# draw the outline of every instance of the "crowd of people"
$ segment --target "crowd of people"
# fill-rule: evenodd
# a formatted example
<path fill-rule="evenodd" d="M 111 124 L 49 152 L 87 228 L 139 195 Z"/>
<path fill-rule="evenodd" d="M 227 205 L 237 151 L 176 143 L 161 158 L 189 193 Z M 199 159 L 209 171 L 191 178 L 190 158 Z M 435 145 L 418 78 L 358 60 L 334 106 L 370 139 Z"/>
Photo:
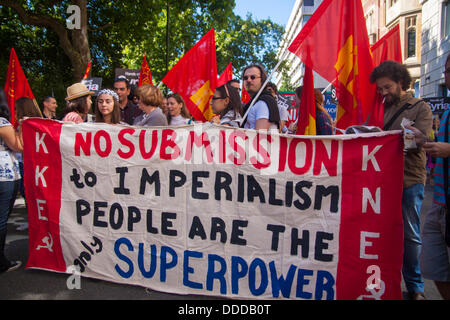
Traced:
<path fill-rule="evenodd" d="M 448 137 L 449 110 L 444 114 L 436 135 L 437 142 L 431 141 L 433 121 L 431 109 L 423 100 L 415 98 L 409 93 L 411 78 L 405 66 L 392 61 L 385 61 L 373 70 L 370 81 L 375 83 L 384 102 L 384 122 L 382 130 L 402 130 L 403 117 L 415 122 L 410 128 L 416 136 L 417 148 L 405 150 L 402 210 L 404 225 L 404 256 L 402 273 L 411 300 L 424 299 L 424 283 L 421 276 L 434 280 L 442 296 L 450 300 L 450 224 L 447 212 L 448 168 L 447 159 L 450 155 L 450 145 Z M 30 98 L 19 98 L 14 105 L 18 124 L 24 117 L 39 117 L 79 123 L 88 122 L 142 126 L 179 126 L 194 123 L 181 94 L 174 92 L 165 97 L 157 87 L 149 84 L 142 85 L 132 92 L 128 81 L 124 78 L 116 78 L 112 89 L 103 89 L 99 91 L 93 104 L 94 93 L 81 83 L 76 83 L 67 88 L 66 106 L 62 117 L 56 117 L 57 101 L 52 97 L 45 97 L 41 112 Z M 239 80 L 232 80 L 216 89 L 211 99 L 211 107 L 214 114 L 210 122 L 231 127 L 260 130 L 273 130 L 283 133 L 296 133 L 297 121 L 290 119 L 286 108 L 278 103 L 278 92 L 276 86 L 270 82 L 264 87 L 268 75 L 261 65 L 251 64 L 244 69 L 242 75 L 243 86 L 252 98 L 244 106 L 241 101 Z M 26 191 L 23 186 L 23 166 L 20 156 L 24 146 L 21 136 L 21 126 L 14 128 L 11 124 L 10 113 L 4 92 L 0 89 L 0 273 L 17 269 L 21 266 L 21 261 L 9 261 L 5 256 L 6 223 L 18 191 L 23 195 Z M 420 215 L 427 175 L 426 171 L 427 153 L 436 159 L 434 169 L 436 179 L 434 185 L 434 206 L 426 217 L 424 230 L 420 230 Z M 335 123 L 324 107 L 324 97 L 319 89 L 314 91 L 316 111 L 316 135 L 333 135 Z M 450 90 L 450 54 L 446 61 L 444 70 L 446 85 Z M 299 109 L 302 87 L 295 91 L 294 108 Z"/>

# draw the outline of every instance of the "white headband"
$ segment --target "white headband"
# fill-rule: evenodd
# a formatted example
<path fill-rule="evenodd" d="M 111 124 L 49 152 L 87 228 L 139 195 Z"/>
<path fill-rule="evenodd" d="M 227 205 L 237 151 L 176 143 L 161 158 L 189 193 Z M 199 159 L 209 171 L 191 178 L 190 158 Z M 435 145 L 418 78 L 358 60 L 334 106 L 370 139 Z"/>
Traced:
<path fill-rule="evenodd" d="M 98 97 L 102 94 L 107 94 L 111 96 L 117 101 L 119 101 L 119 97 L 118 97 L 117 93 L 116 93 L 113 91 L 109 89 L 102 89 L 102 90 L 98 92 Z"/>

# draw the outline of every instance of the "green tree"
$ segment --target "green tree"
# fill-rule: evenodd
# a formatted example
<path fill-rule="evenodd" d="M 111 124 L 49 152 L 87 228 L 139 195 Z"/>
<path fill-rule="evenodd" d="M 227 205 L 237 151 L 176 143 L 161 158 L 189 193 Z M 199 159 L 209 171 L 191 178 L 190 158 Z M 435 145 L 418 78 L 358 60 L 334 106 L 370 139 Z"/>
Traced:
<path fill-rule="evenodd" d="M 235 77 L 240 78 L 240 72 L 245 65 L 254 62 L 262 63 L 269 72 L 277 62 L 275 55 L 284 30 L 269 20 L 255 21 L 251 15 L 244 18 L 234 15 L 233 10 L 236 2 L 227 0 L 137 0 L 131 1 L 83 0 L 0 0 L 0 40 L 5 49 L 0 54 L 0 83 L 5 81 L 10 49 L 14 47 L 35 95 L 39 100 L 53 92 L 60 104 L 65 96 L 65 88 L 82 77 L 88 62 L 92 61 L 91 75 L 103 77 L 103 87 L 111 87 L 114 76 L 115 68 L 139 68 L 145 52 L 154 78 L 158 82 L 166 75 L 166 52 L 171 67 L 211 28 L 215 29 L 219 74 L 229 62 L 233 63 Z M 80 6 L 82 16 L 80 29 L 67 29 L 67 20 L 70 15 L 66 11 L 71 3 Z M 166 35 L 167 5 L 169 5 L 169 51 L 166 50 Z"/>

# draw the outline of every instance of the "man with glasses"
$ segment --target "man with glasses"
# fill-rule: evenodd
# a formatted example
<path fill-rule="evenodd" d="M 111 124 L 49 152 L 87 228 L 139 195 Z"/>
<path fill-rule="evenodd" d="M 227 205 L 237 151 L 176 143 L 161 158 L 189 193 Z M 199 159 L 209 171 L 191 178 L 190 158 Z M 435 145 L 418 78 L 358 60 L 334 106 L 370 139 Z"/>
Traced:
<path fill-rule="evenodd" d="M 121 114 L 121 121 L 125 122 L 132 125 L 134 121 L 138 116 L 142 114 L 142 110 L 141 110 L 131 101 L 127 98 L 130 94 L 130 84 L 126 78 L 119 77 L 114 80 L 114 91 L 118 94 L 119 98 L 119 102 Z"/>
<path fill-rule="evenodd" d="M 267 79 L 266 72 L 262 66 L 254 64 L 249 66 L 244 69 L 243 74 L 244 87 L 249 94 L 251 99 L 244 108 L 244 115 L 252 104 L 247 116 L 241 126 L 248 129 L 265 130 L 271 130 L 273 129 L 278 130 L 280 123 L 280 114 L 279 114 L 277 102 L 265 87 L 257 100 L 256 100 L 252 106 L 253 101 Z"/>
<path fill-rule="evenodd" d="M 424 284 L 422 279 L 419 260 L 422 244 L 420 232 L 420 212 L 424 195 L 424 187 L 426 180 L 426 153 L 421 147 L 414 149 L 409 149 L 405 152 L 402 206 L 404 228 L 404 235 L 403 276 L 410 300 L 424 300 Z M 428 138 L 432 129 L 432 112 L 428 104 L 422 100 L 416 99 L 408 91 L 412 80 L 407 68 L 403 65 L 393 61 L 385 61 L 373 70 L 370 77 L 371 82 L 376 83 L 378 90 L 384 101 L 384 130 L 402 130 L 401 124 L 404 117 L 414 122 L 414 127 Z"/>

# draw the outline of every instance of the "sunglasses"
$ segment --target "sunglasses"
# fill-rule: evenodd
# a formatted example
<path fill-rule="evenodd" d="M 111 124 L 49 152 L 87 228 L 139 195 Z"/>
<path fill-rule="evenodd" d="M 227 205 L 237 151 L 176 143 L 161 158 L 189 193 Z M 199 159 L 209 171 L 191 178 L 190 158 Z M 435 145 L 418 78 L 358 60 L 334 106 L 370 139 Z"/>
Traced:
<path fill-rule="evenodd" d="M 212 100 L 216 100 L 225 99 L 228 97 L 214 97 L 213 95 Z"/>
<path fill-rule="evenodd" d="M 262 78 L 259 76 L 252 75 L 250 76 L 245 76 L 244 75 L 243 80 L 246 81 L 250 78 L 252 80 L 254 80 L 258 78 Z"/>

